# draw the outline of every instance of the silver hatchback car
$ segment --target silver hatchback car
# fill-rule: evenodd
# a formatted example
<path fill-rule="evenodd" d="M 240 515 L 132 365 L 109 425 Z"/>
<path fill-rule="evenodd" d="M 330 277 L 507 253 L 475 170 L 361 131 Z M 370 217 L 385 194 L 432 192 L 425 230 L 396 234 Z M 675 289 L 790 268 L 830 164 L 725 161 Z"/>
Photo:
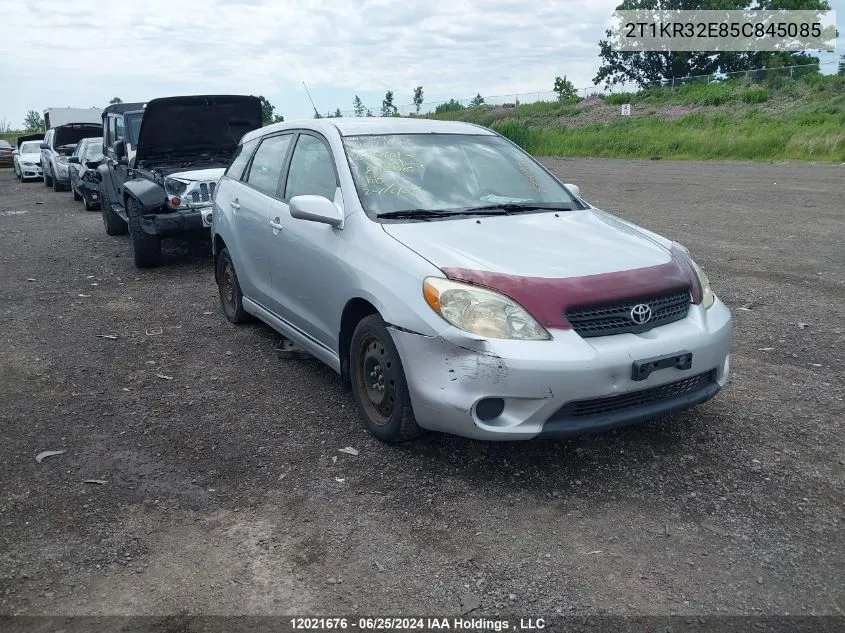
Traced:
<path fill-rule="evenodd" d="M 366 427 L 384 442 L 398 442 L 427 429 L 487 440 L 525 440 L 540 437 L 561 438 L 618 427 L 702 403 L 718 393 L 728 378 L 732 336 L 731 313 L 712 292 L 707 278 L 683 246 L 595 208 L 580 198 L 578 188 L 561 182 L 518 146 L 487 128 L 463 123 L 407 118 L 344 118 L 275 124 L 245 134 L 214 196 L 212 228 L 216 280 L 224 313 L 234 324 L 256 317 L 338 372 L 351 391 Z"/>

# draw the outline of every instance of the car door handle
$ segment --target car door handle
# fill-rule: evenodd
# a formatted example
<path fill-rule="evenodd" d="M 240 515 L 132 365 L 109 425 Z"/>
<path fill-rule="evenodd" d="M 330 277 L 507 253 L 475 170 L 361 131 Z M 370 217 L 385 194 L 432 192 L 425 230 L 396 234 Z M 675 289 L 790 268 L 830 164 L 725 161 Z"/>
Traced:
<path fill-rule="evenodd" d="M 240 208 L 240 204 L 235 200 L 236 201 L 230 201 L 230 206 L 236 210 Z"/>
<path fill-rule="evenodd" d="M 269 223 L 272 228 L 276 230 L 282 230 L 283 228 L 282 224 L 280 222 L 280 218 L 275 218 L 275 220 L 271 220 Z"/>

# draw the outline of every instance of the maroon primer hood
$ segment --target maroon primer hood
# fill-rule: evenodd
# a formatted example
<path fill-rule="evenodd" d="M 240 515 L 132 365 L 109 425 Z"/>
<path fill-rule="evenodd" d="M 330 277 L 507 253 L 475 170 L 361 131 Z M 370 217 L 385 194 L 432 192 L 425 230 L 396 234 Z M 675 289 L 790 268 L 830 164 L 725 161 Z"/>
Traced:
<path fill-rule="evenodd" d="M 616 272 L 565 278 L 550 278 L 519 276 L 472 269 L 445 267 L 441 270 L 452 280 L 470 283 L 503 293 L 518 302 L 544 327 L 567 329 L 573 328 L 564 316 L 570 308 L 599 306 L 686 290 L 691 292 L 693 303 L 701 303 L 701 291 L 697 278 L 683 253 L 673 249 L 672 261 L 660 265 Z"/>

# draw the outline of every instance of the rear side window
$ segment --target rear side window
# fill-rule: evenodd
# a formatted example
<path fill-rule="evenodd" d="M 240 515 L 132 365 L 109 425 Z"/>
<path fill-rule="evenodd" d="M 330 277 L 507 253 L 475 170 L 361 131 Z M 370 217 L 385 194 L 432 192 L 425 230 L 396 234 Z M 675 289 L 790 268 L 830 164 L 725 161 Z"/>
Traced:
<path fill-rule="evenodd" d="M 286 135 L 268 137 L 263 140 L 257 150 L 251 164 L 246 182 L 261 192 L 271 196 L 275 196 L 289 145 L 291 141 L 291 135 Z"/>
<path fill-rule="evenodd" d="M 236 148 L 235 153 L 231 162 L 225 173 L 225 174 L 234 179 L 239 180 L 242 178 L 246 164 L 251 156 L 254 149 L 258 142 L 258 139 L 254 139 L 242 144 Z"/>

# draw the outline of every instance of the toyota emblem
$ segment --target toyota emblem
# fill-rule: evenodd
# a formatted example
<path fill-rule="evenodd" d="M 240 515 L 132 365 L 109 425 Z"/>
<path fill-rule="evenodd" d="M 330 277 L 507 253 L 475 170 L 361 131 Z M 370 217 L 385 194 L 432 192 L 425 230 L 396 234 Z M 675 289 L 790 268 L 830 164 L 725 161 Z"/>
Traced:
<path fill-rule="evenodd" d="M 633 323 L 639 325 L 646 324 L 652 318 L 652 312 L 650 306 L 646 304 L 637 304 L 630 310 L 630 317 Z"/>

